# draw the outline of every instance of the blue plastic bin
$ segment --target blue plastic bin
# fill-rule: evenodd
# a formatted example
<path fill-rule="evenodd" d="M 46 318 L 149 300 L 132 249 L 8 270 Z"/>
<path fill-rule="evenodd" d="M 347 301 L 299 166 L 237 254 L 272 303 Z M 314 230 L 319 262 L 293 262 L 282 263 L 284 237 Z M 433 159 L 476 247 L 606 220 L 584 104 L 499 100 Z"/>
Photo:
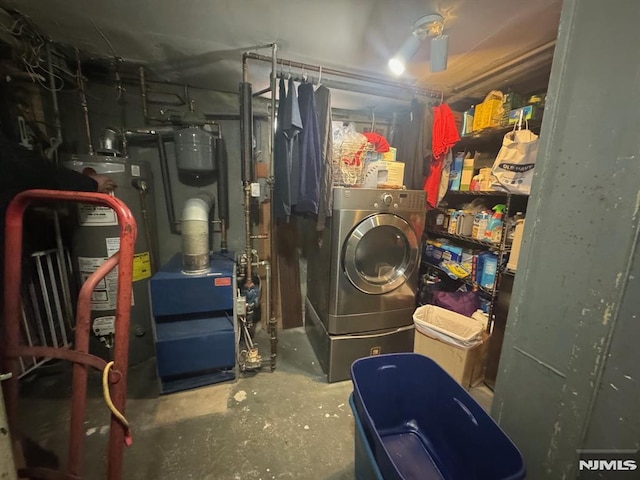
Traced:
<path fill-rule="evenodd" d="M 353 399 L 353 393 L 349 398 L 349 402 L 354 416 L 355 430 L 355 480 L 384 480 L 379 469 L 363 428 L 362 423 L 357 413 Z"/>
<path fill-rule="evenodd" d="M 356 360 L 350 368 L 354 387 L 354 403 L 356 411 L 380 471 L 385 480 L 420 480 L 435 479 L 458 480 L 513 480 L 525 478 L 526 470 L 521 453 L 494 421 L 469 395 L 465 390 L 431 359 L 414 353 L 372 356 Z"/>

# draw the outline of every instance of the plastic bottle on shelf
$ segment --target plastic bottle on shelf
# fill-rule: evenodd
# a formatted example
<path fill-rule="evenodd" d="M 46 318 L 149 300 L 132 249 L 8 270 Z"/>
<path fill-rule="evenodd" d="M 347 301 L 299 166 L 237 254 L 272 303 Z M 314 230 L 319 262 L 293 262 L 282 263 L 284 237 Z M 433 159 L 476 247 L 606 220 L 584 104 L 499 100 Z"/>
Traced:
<path fill-rule="evenodd" d="M 486 212 L 480 212 L 475 215 L 474 219 L 474 223 L 472 231 L 472 238 L 479 240 L 485 240 L 485 232 L 489 221 L 491 217 L 491 214 Z"/>
<path fill-rule="evenodd" d="M 496 204 L 493 208 L 494 213 L 488 223 L 485 232 L 485 240 L 489 241 L 493 243 L 500 243 L 501 238 L 503 229 L 503 220 L 504 210 L 506 209 L 506 205 L 502 204 Z"/>
<path fill-rule="evenodd" d="M 504 230 L 507 240 L 511 242 L 513 240 L 515 232 L 515 228 L 519 220 L 524 218 L 523 212 L 517 212 L 514 216 L 508 217 L 505 221 Z"/>

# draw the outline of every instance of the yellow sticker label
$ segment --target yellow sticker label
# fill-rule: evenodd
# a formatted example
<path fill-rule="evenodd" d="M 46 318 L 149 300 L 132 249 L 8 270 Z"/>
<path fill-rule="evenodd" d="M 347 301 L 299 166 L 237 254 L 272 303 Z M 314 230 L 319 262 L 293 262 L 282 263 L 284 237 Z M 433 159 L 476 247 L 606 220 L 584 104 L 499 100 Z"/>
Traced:
<path fill-rule="evenodd" d="M 142 252 L 144 253 L 135 254 L 133 261 L 133 282 L 149 278 L 151 275 L 151 267 L 150 256 L 149 252 Z"/>

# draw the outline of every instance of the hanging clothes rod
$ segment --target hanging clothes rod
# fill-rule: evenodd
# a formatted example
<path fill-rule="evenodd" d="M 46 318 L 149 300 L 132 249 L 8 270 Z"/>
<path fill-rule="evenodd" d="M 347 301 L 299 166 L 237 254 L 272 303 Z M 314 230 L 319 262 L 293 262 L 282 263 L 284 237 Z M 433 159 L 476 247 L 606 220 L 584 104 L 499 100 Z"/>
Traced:
<path fill-rule="evenodd" d="M 409 102 L 417 96 L 431 99 L 433 97 L 426 97 L 412 90 L 394 90 L 388 87 L 382 87 L 378 86 L 352 83 L 330 79 L 323 78 L 321 79 L 317 76 L 293 74 L 286 72 L 277 72 L 276 78 L 291 79 L 296 82 L 300 83 L 304 82 L 316 85 L 321 84 L 333 90 L 338 90 L 347 91 L 360 94 L 382 97 Z M 272 89 L 268 88 L 260 92 L 256 92 L 255 97 L 258 93 L 263 94 L 268 92 Z"/>
<path fill-rule="evenodd" d="M 402 90 L 426 97 L 440 97 L 441 92 L 417 86 L 385 79 L 385 78 L 366 75 L 346 71 L 322 66 L 303 63 L 286 59 L 278 58 L 276 64 L 283 68 L 294 68 L 304 70 L 317 72 L 319 77 L 319 74 L 345 78 L 352 80 Z M 250 52 L 243 54 L 243 60 L 250 59 L 265 62 L 272 63 L 272 57 Z M 327 83 L 325 80 L 321 83 Z"/>

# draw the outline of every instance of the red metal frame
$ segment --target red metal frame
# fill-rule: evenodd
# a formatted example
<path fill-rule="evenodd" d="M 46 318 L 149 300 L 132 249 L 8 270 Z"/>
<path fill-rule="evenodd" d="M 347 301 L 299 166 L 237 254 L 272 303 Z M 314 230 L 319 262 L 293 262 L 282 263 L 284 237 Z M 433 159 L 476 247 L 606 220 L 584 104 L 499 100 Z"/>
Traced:
<path fill-rule="evenodd" d="M 38 469 L 39 478 L 64 479 L 77 479 L 81 478 L 88 367 L 93 367 L 102 370 L 106 364 L 105 360 L 88 353 L 91 322 L 91 296 L 96 284 L 118 265 L 117 303 L 115 325 L 114 362 L 109 379 L 112 384 L 111 393 L 113 404 L 121 413 L 125 413 L 128 361 L 129 335 L 134 246 L 137 233 L 136 223 L 128 207 L 120 200 L 107 194 L 48 190 L 29 190 L 17 195 L 7 209 L 6 218 L 4 317 L 4 330 L 3 361 L 5 369 L 13 373 L 12 378 L 3 383 L 10 429 L 15 435 L 18 418 L 18 358 L 24 356 L 43 356 L 73 361 L 73 381 L 70 430 L 67 473 Z M 74 349 L 20 346 L 20 298 L 23 216 L 27 207 L 34 201 L 70 201 L 110 207 L 115 211 L 120 227 L 120 251 L 111 257 L 86 280 L 80 291 L 77 307 Z M 126 428 L 111 414 L 108 454 L 108 480 L 121 480 Z M 24 475 L 29 478 L 29 471 L 25 468 Z"/>

